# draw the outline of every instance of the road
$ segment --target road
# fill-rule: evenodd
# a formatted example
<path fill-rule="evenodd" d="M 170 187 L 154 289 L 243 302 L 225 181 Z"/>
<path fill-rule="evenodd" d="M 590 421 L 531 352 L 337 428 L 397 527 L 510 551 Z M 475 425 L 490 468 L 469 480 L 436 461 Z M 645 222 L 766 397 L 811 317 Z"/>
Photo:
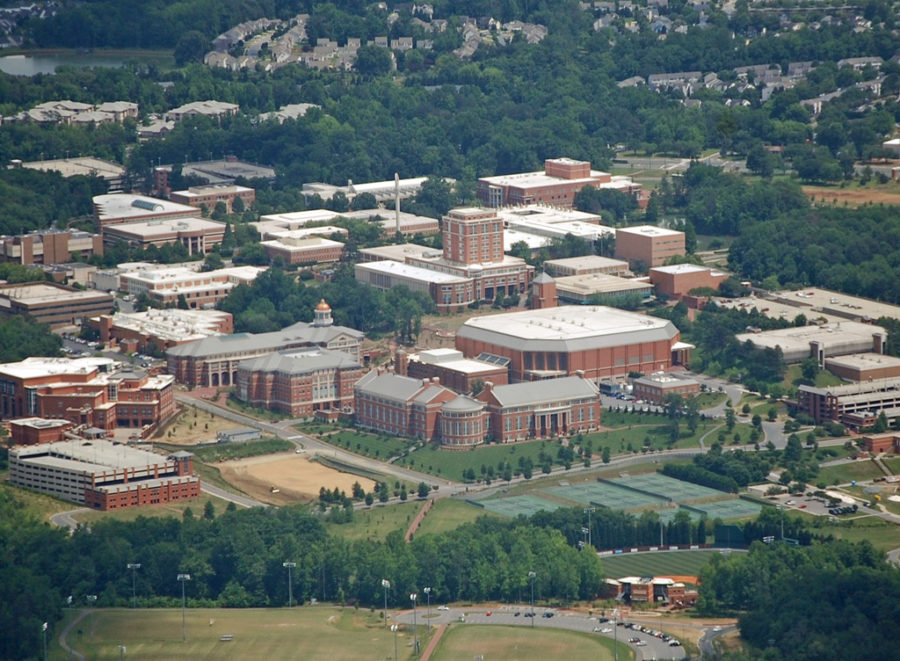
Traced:
<path fill-rule="evenodd" d="M 63 631 L 60 635 L 59 639 L 60 645 L 67 654 L 69 659 L 74 659 L 78 661 L 85 661 L 85 656 L 68 645 L 67 638 L 73 628 L 92 611 L 88 610 L 81 610 L 77 617 L 74 618 Z"/>
<path fill-rule="evenodd" d="M 207 482 L 201 482 L 201 491 L 208 494 L 243 507 L 268 507 L 268 504 L 253 499 L 245 496 L 234 493 L 210 484 Z"/>
<path fill-rule="evenodd" d="M 413 625 L 414 616 L 419 627 L 424 627 L 428 621 L 433 625 L 460 621 L 461 616 L 467 624 L 485 625 L 507 625 L 514 626 L 552 628 L 591 633 L 609 638 L 628 645 L 634 650 L 637 661 L 653 659 L 681 659 L 686 655 L 682 646 L 671 646 L 660 638 L 621 626 L 616 627 L 611 622 L 599 623 L 596 617 L 589 617 L 583 613 L 564 611 L 549 608 L 535 607 L 533 618 L 524 616 L 530 609 L 527 604 L 519 606 L 506 605 L 491 609 L 482 607 L 464 608 L 451 608 L 445 611 L 438 611 L 436 606 L 432 606 L 430 621 L 426 617 L 426 607 L 417 607 L 415 616 L 412 610 L 393 613 L 392 618 L 395 622 L 407 625 Z M 639 639 L 645 644 L 637 645 L 627 642 L 630 637 Z M 598 628 L 608 628 L 609 632 L 593 631 Z M 553 617 L 544 617 L 544 613 L 553 613 Z"/>
<path fill-rule="evenodd" d="M 716 642 L 718 638 L 737 630 L 737 625 L 729 625 L 731 626 L 714 627 L 708 629 L 700 639 L 700 648 L 701 658 L 705 661 L 713 661 L 719 658 Z"/>
<path fill-rule="evenodd" d="M 50 516 L 50 522 L 54 525 L 61 528 L 68 528 L 71 535 L 80 523 L 71 516 L 73 515 L 90 511 L 88 508 L 78 508 L 71 510 L 57 513 Z"/>

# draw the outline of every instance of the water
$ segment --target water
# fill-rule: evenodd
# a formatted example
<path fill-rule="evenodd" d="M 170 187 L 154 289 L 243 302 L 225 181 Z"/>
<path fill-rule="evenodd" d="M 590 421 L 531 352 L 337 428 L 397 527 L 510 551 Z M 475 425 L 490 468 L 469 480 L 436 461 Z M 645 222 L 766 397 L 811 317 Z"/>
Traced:
<path fill-rule="evenodd" d="M 120 67 L 124 65 L 125 61 L 121 55 L 81 54 L 70 53 L 70 54 L 9 55 L 0 57 L 0 70 L 7 74 L 17 76 L 32 76 L 38 74 L 53 74 L 59 66 L 96 67 Z"/>

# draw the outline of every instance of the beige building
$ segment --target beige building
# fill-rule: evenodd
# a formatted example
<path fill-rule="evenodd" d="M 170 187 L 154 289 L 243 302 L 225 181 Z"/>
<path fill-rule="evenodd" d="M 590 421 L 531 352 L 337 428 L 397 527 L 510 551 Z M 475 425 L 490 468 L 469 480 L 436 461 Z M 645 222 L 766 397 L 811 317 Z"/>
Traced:
<path fill-rule="evenodd" d="M 616 257 L 628 261 L 633 268 L 639 261 L 647 268 L 662 266 L 668 258 L 685 254 L 685 232 L 649 225 L 622 228 L 617 228 L 616 233 Z"/>

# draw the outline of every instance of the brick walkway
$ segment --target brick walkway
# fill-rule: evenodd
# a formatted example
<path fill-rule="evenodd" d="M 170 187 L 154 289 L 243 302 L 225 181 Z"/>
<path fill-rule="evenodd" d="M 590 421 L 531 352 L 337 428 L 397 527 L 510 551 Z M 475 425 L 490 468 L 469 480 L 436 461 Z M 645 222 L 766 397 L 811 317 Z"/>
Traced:
<path fill-rule="evenodd" d="M 439 641 L 447 628 L 447 624 L 441 624 L 436 626 L 436 631 L 430 640 L 428 645 L 422 654 L 420 661 L 428 661 L 435 649 Z"/>
<path fill-rule="evenodd" d="M 422 521 L 434 503 L 434 502 L 431 498 L 425 502 L 407 530 L 405 536 L 405 540 L 408 544 L 421 524 Z"/>

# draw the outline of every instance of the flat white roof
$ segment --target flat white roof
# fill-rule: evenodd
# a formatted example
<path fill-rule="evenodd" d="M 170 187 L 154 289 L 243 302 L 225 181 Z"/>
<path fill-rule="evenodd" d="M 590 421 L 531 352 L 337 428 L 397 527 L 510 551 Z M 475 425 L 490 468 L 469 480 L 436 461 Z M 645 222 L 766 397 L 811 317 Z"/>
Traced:
<path fill-rule="evenodd" d="M 35 161 L 22 163 L 23 168 L 41 171 L 59 171 L 64 178 L 78 175 L 92 175 L 107 179 L 121 178 L 125 172 L 125 168 L 115 163 L 92 157 L 80 157 L 76 158 Z"/>
<path fill-rule="evenodd" d="M 125 234 L 146 239 L 161 235 L 168 235 L 180 232 L 195 232 L 199 231 L 208 232 L 224 232 L 226 224 L 198 217 L 189 217 L 187 218 L 141 221 L 110 225 L 103 228 L 104 233 Z"/>
<path fill-rule="evenodd" d="M 120 312 L 113 315 L 113 323 L 116 327 L 150 334 L 165 340 L 187 341 L 222 334 L 214 328 L 224 320 L 230 317 L 229 313 L 216 310 L 189 309 L 185 310 L 175 308 L 165 309 L 150 308 L 146 311 L 126 314 Z"/>
<path fill-rule="evenodd" d="M 93 203 L 97 211 L 97 215 L 101 222 L 106 219 L 115 218 L 132 218 L 137 219 L 155 214 L 171 214 L 196 215 L 197 209 L 191 206 L 180 204 L 167 200 L 144 196 L 120 193 L 93 196 Z"/>
<path fill-rule="evenodd" d="M 296 239 L 314 236 L 328 237 L 335 234 L 343 236 L 348 236 L 348 230 L 342 227 L 330 225 L 306 228 L 292 229 L 285 229 L 279 225 L 274 225 L 270 223 L 249 223 L 255 225 L 264 240 L 292 238 Z"/>
<path fill-rule="evenodd" d="M 610 176 L 608 173 L 591 169 L 589 177 L 567 179 L 547 175 L 545 171 L 540 171 L 483 177 L 478 180 L 489 184 L 522 188 L 531 188 L 558 185 L 562 183 L 567 183 L 576 185 L 580 183 L 584 185 L 597 183 L 597 179 L 604 179 Z"/>
<path fill-rule="evenodd" d="M 817 341 L 825 345 L 826 354 L 841 353 L 858 353 L 865 347 L 871 347 L 873 343 L 873 334 L 886 332 L 882 327 L 844 320 L 833 323 L 771 330 L 758 333 L 742 333 L 735 336 L 738 342 L 742 343 L 749 340 L 756 346 L 770 348 L 781 347 L 787 361 L 792 359 L 793 355 L 808 352 L 810 348 L 810 342 Z"/>
<path fill-rule="evenodd" d="M 656 271 L 674 275 L 678 274 L 693 273 L 709 271 L 714 275 L 721 275 L 721 272 L 705 266 L 683 263 L 685 264 L 680 264 L 656 267 L 651 268 L 650 271 Z"/>
<path fill-rule="evenodd" d="M 71 359 L 62 357 L 29 357 L 19 362 L 0 364 L 0 373 L 16 378 L 25 379 L 55 375 L 70 375 L 90 373 L 101 367 L 109 368 L 117 362 L 107 357 L 88 357 Z"/>
<path fill-rule="evenodd" d="M 578 221 L 588 223 L 598 224 L 603 220 L 600 215 L 565 208 L 561 208 L 538 204 L 530 204 L 530 205 L 503 207 L 497 209 L 497 215 L 506 222 L 516 222 L 526 220 L 538 221 L 545 224 L 552 224 L 564 222 Z"/>
<path fill-rule="evenodd" d="M 515 229 L 508 228 L 504 230 L 503 238 L 504 240 L 504 252 L 509 252 L 515 243 L 524 242 L 530 250 L 536 250 L 548 246 L 552 244 L 552 238 L 547 236 L 540 235 Z"/>
<path fill-rule="evenodd" d="M 21 283 L 0 285 L 0 296 L 8 299 L 30 304 L 47 303 L 62 301 L 80 301 L 99 300 L 110 297 L 110 303 L 112 303 L 109 293 L 92 290 L 79 290 L 61 286 L 55 286 L 48 283 L 36 282 L 32 283 Z"/>
<path fill-rule="evenodd" d="M 637 226 L 616 228 L 616 233 L 622 233 L 635 234 L 643 236 L 670 236 L 683 235 L 683 232 L 662 227 L 649 225 L 641 225 Z"/>
<path fill-rule="evenodd" d="M 674 338 L 678 333 L 671 321 L 605 306 L 573 305 L 476 317 L 467 320 L 458 332 L 458 336 L 483 338 L 485 333 L 505 336 L 517 344 L 532 341 L 567 342 L 585 340 L 584 348 L 595 348 Z"/>
<path fill-rule="evenodd" d="M 826 365 L 832 365 L 840 367 L 848 367 L 866 369 L 887 368 L 900 366 L 900 357 L 895 357 L 890 355 L 867 352 L 867 353 L 850 354 L 837 357 L 830 357 L 826 359 Z"/>
<path fill-rule="evenodd" d="M 831 315 L 848 318 L 865 318 L 876 320 L 881 317 L 900 319 L 900 306 L 890 304 L 820 288 L 805 288 L 799 291 L 781 291 L 775 293 L 776 300 L 789 301 L 794 304 L 802 304 Z"/>
<path fill-rule="evenodd" d="M 261 242 L 261 245 L 273 247 L 291 252 L 298 252 L 315 248 L 344 246 L 344 243 L 325 238 L 318 236 L 308 236 L 299 238 L 289 237 L 278 238 Z"/>
<path fill-rule="evenodd" d="M 374 262 L 366 262 L 355 265 L 356 269 L 387 274 L 427 283 L 435 283 L 454 284 L 466 282 L 467 278 L 460 277 L 447 274 L 390 260 L 383 260 Z"/>
<path fill-rule="evenodd" d="M 189 189 L 171 192 L 174 194 L 189 198 L 203 196 L 217 193 L 222 194 L 236 194 L 254 192 L 253 188 L 236 185 L 220 184 L 190 187 Z"/>
<path fill-rule="evenodd" d="M 645 281 L 624 278 L 604 273 L 590 273 L 559 277 L 555 278 L 558 292 L 576 292 L 582 295 L 599 294 L 626 291 L 648 291 L 652 289 L 652 285 Z"/>
<path fill-rule="evenodd" d="M 548 260 L 544 262 L 544 266 L 556 266 L 573 268 L 578 270 L 596 268 L 620 267 L 628 270 L 628 262 L 598 255 L 586 255 L 577 257 Z"/>
<path fill-rule="evenodd" d="M 378 246 L 370 248 L 361 248 L 359 251 L 360 254 L 377 257 L 383 260 L 392 260 L 400 262 L 404 262 L 407 256 L 422 257 L 431 254 L 441 255 L 443 251 L 431 247 L 410 243 L 402 244 L 391 244 L 383 246 Z"/>

